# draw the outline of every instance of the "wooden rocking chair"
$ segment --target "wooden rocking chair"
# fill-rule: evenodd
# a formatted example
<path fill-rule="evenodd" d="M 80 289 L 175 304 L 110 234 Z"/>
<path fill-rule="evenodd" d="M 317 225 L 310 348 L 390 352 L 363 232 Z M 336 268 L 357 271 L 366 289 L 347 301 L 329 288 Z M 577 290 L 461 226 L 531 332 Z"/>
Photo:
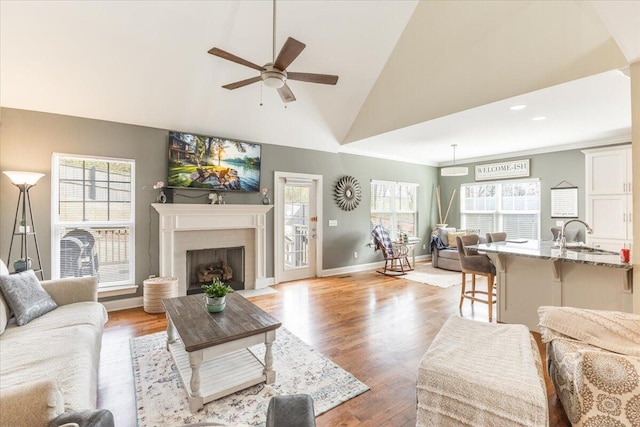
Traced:
<path fill-rule="evenodd" d="M 373 229 L 371 233 L 373 237 L 374 249 L 376 250 L 381 250 L 385 261 L 384 270 L 377 270 L 379 273 L 387 275 L 403 275 L 413 269 L 409 262 L 408 255 L 409 249 L 406 245 L 394 246 L 386 229 L 380 225 L 376 225 Z"/>

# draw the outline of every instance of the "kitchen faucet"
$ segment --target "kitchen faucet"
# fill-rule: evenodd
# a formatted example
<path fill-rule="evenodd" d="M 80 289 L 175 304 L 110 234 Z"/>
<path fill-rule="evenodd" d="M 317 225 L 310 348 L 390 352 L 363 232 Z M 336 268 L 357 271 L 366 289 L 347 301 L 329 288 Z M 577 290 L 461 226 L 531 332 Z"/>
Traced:
<path fill-rule="evenodd" d="M 565 230 L 567 225 L 572 222 L 578 222 L 584 225 L 588 234 L 592 234 L 593 232 L 592 228 L 584 221 L 577 219 L 573 219 L 564 223 L 561 230 L 560 237 L 560 243 L 559 245 L 561 249 L 566 249 L 566 245 Z"/>

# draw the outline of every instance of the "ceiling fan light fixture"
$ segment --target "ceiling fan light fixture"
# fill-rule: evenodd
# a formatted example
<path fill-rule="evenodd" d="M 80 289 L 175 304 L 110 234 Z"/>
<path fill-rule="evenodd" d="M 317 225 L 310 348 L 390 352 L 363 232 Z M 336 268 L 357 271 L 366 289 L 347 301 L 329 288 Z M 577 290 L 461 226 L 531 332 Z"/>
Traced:
<path fill-rule="evenodd" d="M 456 162 L 455 155 L 457 144 L 452 144 L 453 150 L 454 151 L 453 158 L 453 166 L 447 167 L 441 169 L 441 176 L 464 176 L 468 175 L 468 168 L 466 167 L 456 166 L 455 163 Z"/>
<path fill-rule="evenodd" d="M 261 74 L 261 78 L 265 86 L 272 88 L 279 89 L 285 85 L 286 77 L 286 73 L 275 68 L 271 65 L 267 64 Z"/>

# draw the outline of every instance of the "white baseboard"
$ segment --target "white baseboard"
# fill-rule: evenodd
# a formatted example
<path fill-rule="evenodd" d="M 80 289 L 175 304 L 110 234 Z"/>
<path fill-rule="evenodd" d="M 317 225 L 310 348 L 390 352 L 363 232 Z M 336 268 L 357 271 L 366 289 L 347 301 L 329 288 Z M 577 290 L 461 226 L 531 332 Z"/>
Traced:
<path fill-rule="evenodd" d="M 380 262 L 354 265 L 350 266 L 331 269 L 324 269 L 320 271 L 318 277 L 324 277 L 335 276 L 358 272 L 384 267 L 384 261 Z M 142 307 L 143 305 L 143 296 L 137 297 L 101 302 L 107 309 L 107 311 L 117 311 L 127 309 Z M 270 277 L 256 280 L 256 289 L 261 289 L 269 287 L 275 284 L 275 277 Z M 422 261 L 431 259 L 431 255 L 421 255 L 416 257 L 416 261 Z"/>
<path fill-rule="evenodd" d="M 258 289 L 266 288 L 275 284 L 275 278 L 271 277 L 267 278 L 257 279 L 255 284 L 255 288 Z"/>
<path fill-rule="evenodd" d="M 143 305 L 143 297 L 137 297 L 101 302 L 105 306 L 108 311 L 117 311 L 127 309 L 142 307 Z"/>
<path fill-rule="evenodd" d="M 325 269 L 321 271 L 318 277 L 324 277 L 341 275 L 375 269 L 384 267 L 384 260 L 379 262 L 371 263 L 354 265 L 350 266 L 331 269 Z M 431 255 L 421 255 L 416 257 L 416 261 L 422 261 L 431 259 Z"/>

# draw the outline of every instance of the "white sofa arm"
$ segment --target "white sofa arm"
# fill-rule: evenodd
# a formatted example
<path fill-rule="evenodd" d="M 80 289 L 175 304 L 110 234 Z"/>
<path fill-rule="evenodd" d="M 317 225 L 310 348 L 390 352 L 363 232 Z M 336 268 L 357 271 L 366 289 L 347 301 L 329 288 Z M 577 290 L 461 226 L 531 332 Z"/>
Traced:
<path fill-rule="evenodd" d="M 72 278 L 67 278 L 54 280 L 50 280 L 41 282 L 42 286 L 51 296 L 57 305 L 65 305 L 77 302 L 88 301 L 98 301 L 98 282 L 97 277 L 89 276 L 88 277 Z"/>
<path fill-rule="evenodd" d="M 46 426 L 48 422 L 64 412 L 64 405 L 63 396 L 56 380 L 49 378 L 44 378 L 37 381 L 18 384 L 4 388 L 0 388 L 0 425 L 5 426 Z"/>

